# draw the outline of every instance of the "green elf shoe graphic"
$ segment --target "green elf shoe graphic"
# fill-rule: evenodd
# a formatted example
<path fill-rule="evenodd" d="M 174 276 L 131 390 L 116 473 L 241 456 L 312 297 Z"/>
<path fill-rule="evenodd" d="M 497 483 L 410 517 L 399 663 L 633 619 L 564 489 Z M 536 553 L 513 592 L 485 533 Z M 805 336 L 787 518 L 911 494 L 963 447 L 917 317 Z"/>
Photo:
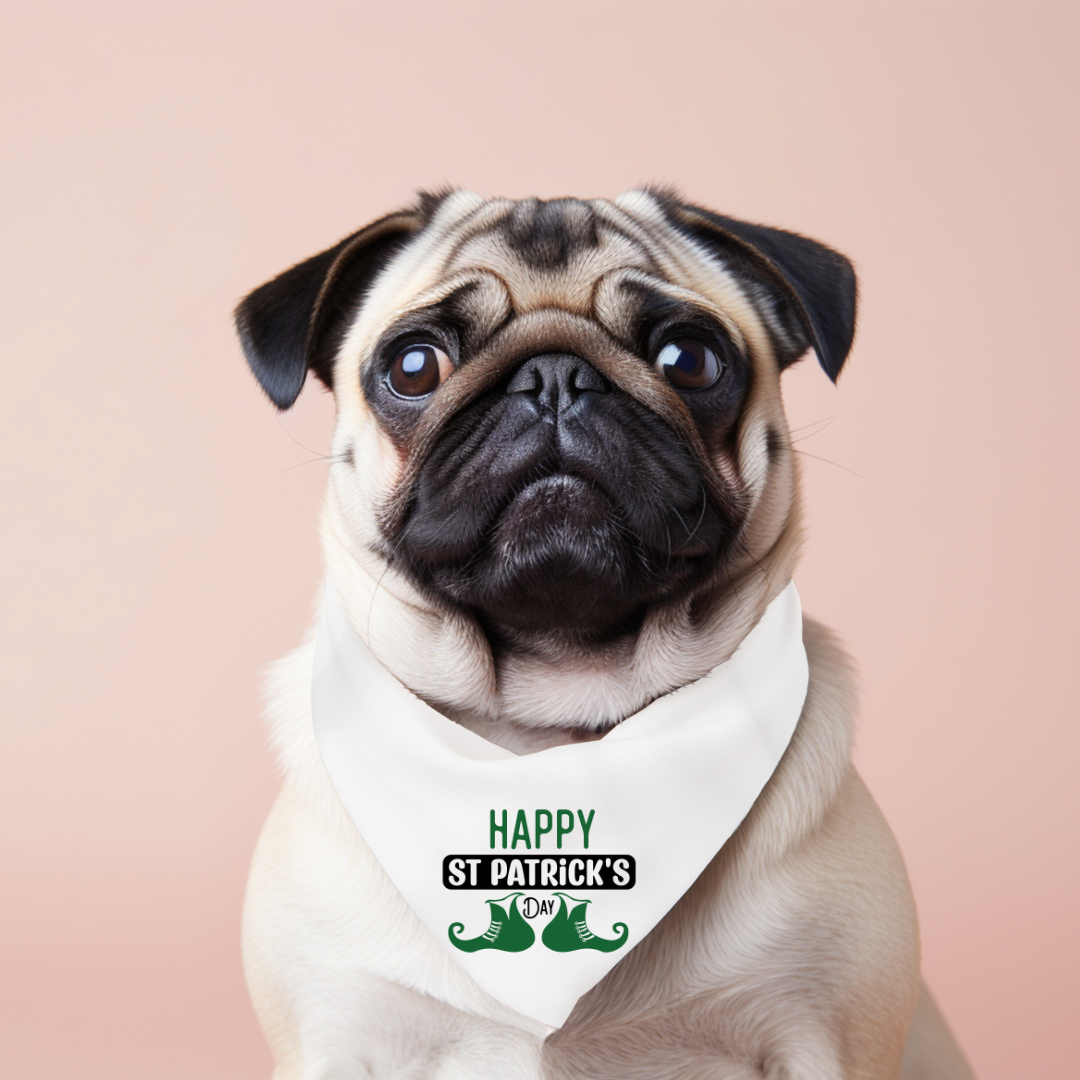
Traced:
<path fill-rule="evenodd" d="M 614 939 L 603 939 L 593 934 L 587 926 L 585 912 L 590 900 L 577 900 L 564 893 L 555 892 L 560 899 L 560 909 L 545 927 L 542 933 L 542 943 L 554 951 L 565 952 L 586 949 L 610 952 L 619 948 L 626 942 L 628 935 L 627 924 L 620 922 L 614 923 L 612 929 L 621 936 Z"/>
<path fill-rule="evenodd" d="M 514 892 L 499 900 L 486 900 L 490 907 L 490 926 L 484 934 L 472 939 L 463 939 L 455 935 L 464 931 L 464 925 L 459 922 L 452 923 L 447 931 L 454 946 L 462 951 L 473 952 L 484 949 L 495 949 L 510 952 L 519 952 L 527 949 L 535 942 L 535 931 L 518 910 L 518 898 L 524 893 Z M 509 902 L 509 912 L 505 905 Z"/>

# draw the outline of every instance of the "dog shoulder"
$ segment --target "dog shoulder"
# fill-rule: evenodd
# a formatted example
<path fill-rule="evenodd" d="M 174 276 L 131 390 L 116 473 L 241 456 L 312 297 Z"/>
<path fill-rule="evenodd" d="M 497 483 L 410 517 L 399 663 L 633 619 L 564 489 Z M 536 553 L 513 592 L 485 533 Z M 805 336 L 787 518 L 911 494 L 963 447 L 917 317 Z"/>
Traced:
<path fill-rule="evenodd" d="M 809 667 L 809 684 L 803 710 L 786 753 L 740 831 L 753 834 L 756 844 L 763 844 L 771 856 L 780 857 L 805 834 L 819 825 L 837 798 L 850 765 L 857 705 L 854 667 L 834 631 L 804 615 L 803 636 Z"/>

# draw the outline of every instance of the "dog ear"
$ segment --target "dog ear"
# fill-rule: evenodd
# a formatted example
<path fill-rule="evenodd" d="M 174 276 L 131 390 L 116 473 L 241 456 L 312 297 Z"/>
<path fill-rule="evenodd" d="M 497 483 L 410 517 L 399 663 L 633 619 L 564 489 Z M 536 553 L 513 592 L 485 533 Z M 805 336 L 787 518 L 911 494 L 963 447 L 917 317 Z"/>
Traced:
<path fill-rule="evenodd" d="M 812 345 L 824 370 L 834 384 L 852 347 L 856 325 L 857 284 L 853 266 L 846 257 L 823 244 L 794 233 L 724 217 L 703 208 L 667 199 L 665 208 L 675 224 L 730 263 L 734 255 L 737 271 L 741 268 L 780 296 L 775 312 L 788 340 L 779 342 L 779 359 L 781 370 L 795 361 Z"/>
<path fill-rule="evenodd" d="M 331 390 L 335 354 L 352 315 L 376 277 L 393 255 L 424 225 L 426 218 L 422 210 L 407 210 L 385 216 L 324 251 L 287 270 L 249 294 L 236 308 L 234 315 L 244 354 L 261 386 L 279 410 L 290 409 L 302 389 L 308 368 Z"/>

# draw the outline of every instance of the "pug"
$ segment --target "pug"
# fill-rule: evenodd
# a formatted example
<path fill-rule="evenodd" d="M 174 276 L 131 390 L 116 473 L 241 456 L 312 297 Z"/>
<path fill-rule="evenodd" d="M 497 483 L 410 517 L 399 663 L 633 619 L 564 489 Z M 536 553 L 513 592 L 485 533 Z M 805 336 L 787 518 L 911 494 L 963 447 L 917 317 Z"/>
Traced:
<path fill-rule="evenodd" d="M 811 350 L 834 382 L 853 344 L 857 280 L 847 258 L 805 236 L 726 218 L 660 190 L 635 190 L 610 200 L 488 199 L 456 189 L 423 196 L 255 289 L 235 312 L 250 369 L 278 410 L 291 407 L 310 372 L 334 393 L 336 421 L 320 530 L 326 573 L 357 636 L 397 680 L 448 719 L 517 755 L 602 738 L 628 716 L 726 662 L 792 578 L 801 542 L 798 471 L 779 392 L 781 372 Z M 850 760 L 855 702 L 849 661 L 827 628 L 803 619 L 810 686 L 790 746 L 745 820 L 663 920 L 580 1000 L 557 1031 L 510 1009 L 478 986 L 405 904 L 342 806 L 320 758 L 312 723 L 313 638 L 273 668 L 268 714 L 285 781 L 256 846 L 243 917 L 246 980 L 280 1080 L 386 1078 L 604 1080 L 855 1080 L 952 1080 L 972 1075 L 920 979 L 917 922 L 907 875 L 894 838 Z"/>

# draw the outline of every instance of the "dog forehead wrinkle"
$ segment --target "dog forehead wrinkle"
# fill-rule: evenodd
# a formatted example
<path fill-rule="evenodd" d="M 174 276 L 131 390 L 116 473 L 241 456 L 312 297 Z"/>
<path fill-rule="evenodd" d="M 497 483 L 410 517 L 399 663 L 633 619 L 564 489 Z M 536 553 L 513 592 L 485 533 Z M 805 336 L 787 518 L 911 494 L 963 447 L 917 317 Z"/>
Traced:
<path fill-rule="evenodd" d="M 512 311 L 509 293 L 503 283 L 488 271 L 460 271 L 415 298 L 408 308 L 397 313 L 396 320 L 384 328 L 380 341 L 391 335 L 421 327 L 428 318 L 433 324 L 454 323 L 453 330 L 465 330 L 470 345 L 481 344 L 508 319 Z M 376 358 L 377 346 L 362 360 L 362 367 Z"/>
<path fill-rule="evenodd" d="M 725 308 L 717 304 L 709 297 L 636 269 L 622 269 L 606 275 L 598 281 L 594 303 L 596 318 L 620 340 L 628 340 L 634 328 L 635 318 L 642 306 L 640 296 L 652 294 L 684 306 L 691 311 L 701 312 L 720 323 L 732 338 L 736 346 L 745 356 L 748 351 L 748 343 L 740 325 Z"/>
<path fill-rule="evenodd" d="M 478 338 L 485 339 L 497 330 L 512 314 L 512 303 L 510 295 L 504 283 L 490 273 L 482 273 L 462 292 L 459 303 L 462 313 L 471 320 Z"/>
<path fill-rule="evenodd" d="M 619 229 L 604 225 L 596 230 L 596 242 L 569 252 L 562 264 L 551 266 L 523 258 L 501 229 L 496 228 L 483 233 L 475 233 L 467 240 L 456 245 L 453 256 L 447 261 L 447 270 L 473 269 L 497 274 L 510 291 L 515 312 L 522 313 L 549 307 L 561 307 L 579 314 L 590 314 L 595 282 L 605 274 L 619 267 L 653 268 L 653 262 L 648 252 Z"/>
<path fill-rule="evenodd" d="M 448 268 L 459 262 L 460 251 L 477 237 L 488 234 L 497 229 L 500 224 L 513 210 L 514 201 L 506 199 L 493 199 L 485 202 L 459 221 L 452 235 L 447 236 L 443 249 L 444 266 Z"/>
<path fill-rule="evenodd" d="M 592 202 L 594 211 L 603 222 L 605 227 L 620 233 L 648 254 L 653 261 L 661 254 L 651 231 L 647 228 L 624 207 L 620 205 L 618 200 L 597 199 Z"/>

